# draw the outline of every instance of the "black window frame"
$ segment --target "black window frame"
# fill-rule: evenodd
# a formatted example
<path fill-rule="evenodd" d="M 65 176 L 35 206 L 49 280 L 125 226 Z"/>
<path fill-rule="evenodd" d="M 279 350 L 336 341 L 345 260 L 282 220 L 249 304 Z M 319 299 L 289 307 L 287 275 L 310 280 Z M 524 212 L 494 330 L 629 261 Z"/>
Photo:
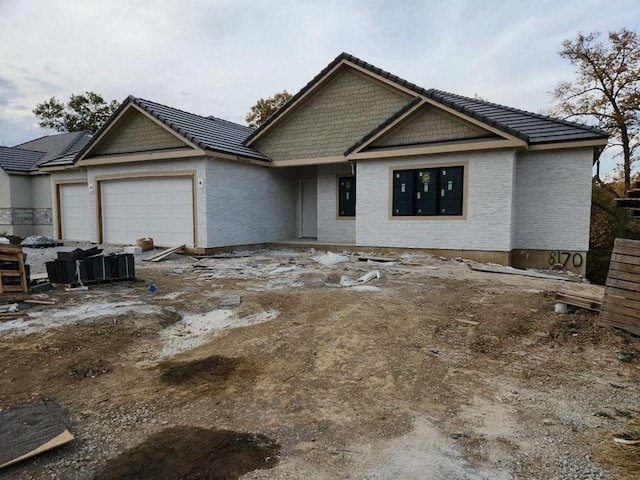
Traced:
<path fill-rule="evenodd" d="M 338 193 L 338 203 L 337 207 L 338 218 L 352 218 L 356 216 L 356 179 L 355 175 L 340 175 L 337 177 Z M 348 180 L 352 183 L 347 184 Z"/>
<path fill-rule="evenodd" d="M 465 165 L 452 165 L 450 166 L 430 166 L 422 168 L 396 169 L 392 170 L 392 208 L 391 212 L 393 217 L 436 217 L 443 216 L 460 217 L 464 216 L 464 207 Z"/>

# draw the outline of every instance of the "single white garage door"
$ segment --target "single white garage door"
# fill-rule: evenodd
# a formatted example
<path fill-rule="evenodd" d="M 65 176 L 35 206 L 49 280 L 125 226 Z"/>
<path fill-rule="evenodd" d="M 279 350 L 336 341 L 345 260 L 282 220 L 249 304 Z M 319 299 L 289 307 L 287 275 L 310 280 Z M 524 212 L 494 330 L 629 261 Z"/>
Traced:
<path fill-rule="evenodd" d="M 103 242 L 107 243 L 124 244 L 133 244 L 138 238 L 149 237 L 153 239 L 155 245 L 169 247 L 183 244 L 194 246 L 193 205 L 193 186 L 192 177 L 154 177 L 134 179 L 101 181 Z"/>
<path fill-rule="evenodd" d="M 60 206 L 61 234 L 62 239 L 66 240 L 81 241 L 91 241 L 91 225 L 94 220 L 94 215 L 89 205 L 90 195 L 86 182 L 81 184 L 63 184 L 59 185 Z"/>

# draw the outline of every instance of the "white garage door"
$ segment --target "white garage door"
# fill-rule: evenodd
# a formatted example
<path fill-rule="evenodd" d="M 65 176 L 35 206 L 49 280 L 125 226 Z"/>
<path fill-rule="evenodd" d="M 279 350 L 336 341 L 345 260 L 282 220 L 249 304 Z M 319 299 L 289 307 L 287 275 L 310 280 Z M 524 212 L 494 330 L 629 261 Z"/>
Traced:
<path fill-rule="evenodd" d="M 163 177 L 125 180 L 101 181 L 103 239 L 104 243 L 131 244 L 140 238 L 149 237 L 153 239 L 155 245 L 168 247 L 184 244 L 193 247 L 193 189 L 191 177 Z"/>
<path fill-rule="evenodd" d="M 91 225 L 94 220 L 94 216 L 90 207 L 89 202 L 90 194 L 86 183 L 80 184 L 63 184 L 59 186 L 60 201 L 61 236 L 63 240 L 88 241 L 91 239 Z"/>

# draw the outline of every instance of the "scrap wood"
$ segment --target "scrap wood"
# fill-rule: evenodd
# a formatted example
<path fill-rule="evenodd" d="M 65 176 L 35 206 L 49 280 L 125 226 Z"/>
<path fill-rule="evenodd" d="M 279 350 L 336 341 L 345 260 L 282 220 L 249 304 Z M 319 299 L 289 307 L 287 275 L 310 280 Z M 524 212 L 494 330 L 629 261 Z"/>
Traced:
<path fill-rule="evenodd" d="M 559 291 L 555 293 L 555 298 L 558 302 L 590 310 L 599 312 L 602 304 L 602 297 L 599 298 L 592 295 L 584 294 L 578 294 L 573 292 Z"/>
<path fill-rule="evenodd" d="M 576 281 L 570 278 L 545 274 L 527 270 L 521 270 L 510 267 L 499 266 L 479 265 L 471 265 L 472 270 L 482 272 L 503 274 L 518 275 L 522 276 L 555 280 L 570 281 Z"/>
<path fill-rule="evenodd" d="M 30 279 L 33 281 L 41 281 L 48 280 L 48 273 L 44 272 L 46 273 L 34 273 L 30 274 Z"/>
<path fill-rule="evenodd" d="M 164 250 L 158 254 L 147 258 L 144 258 L 143 261 L 149 261 L 156 262 L 160 261 L 164 259 L 170 255 L 179 251 L 186 247 L 186 244 L 170 248 Z"/>
<path fill-rule="evenodd" d="M 0 469 L 14 464 L 58 447 L 68 443 L 74 440 L 74 436 L 67 430 L 64 430 L 63 432 L 50 440 L 31 451 L 19 457 L 13 459 L 1 465 L 0 464 Z"/>
<path fill-rule="evenodd" d="M 456 321 L 461 323 L 470 325 L 475 326 L 480 325 L 480 322 L 468 320 L 462 319 L 455 319 Z"/>
<path fill-rule="evenodd" d="M 24 312 L 16 312 L 14 313 L 0 313 L 0 321 L 4 320 L 8 320 L 18 318 L 23 316 L 27 314 Z"/>
<path fill-rule="evenodd" d="M 23 303 L 42 305 L 56 305 L 56 301 L 46 300 L 28 299 L 23 301 L 25 302 Z"/>
<path fill-rule="evenodd" d="M 398 262 L 401 260 L 394 258 L 387 257 L 383 257 L 364 255 L 358 255 L 358 260 L 361 261 L 365 261 L 386 262 Z"/>
<path fill-rule="evenodd" d="M 62 419 L 62 413 L 58 412 L 56 408 L 48 405 L 27 405 L 22 407 L 18 407 L 0 414 L 0 457 L 0 468 L 3 468 L 70 442 L 74 439 L 73 435 L 69 432 Z"/>

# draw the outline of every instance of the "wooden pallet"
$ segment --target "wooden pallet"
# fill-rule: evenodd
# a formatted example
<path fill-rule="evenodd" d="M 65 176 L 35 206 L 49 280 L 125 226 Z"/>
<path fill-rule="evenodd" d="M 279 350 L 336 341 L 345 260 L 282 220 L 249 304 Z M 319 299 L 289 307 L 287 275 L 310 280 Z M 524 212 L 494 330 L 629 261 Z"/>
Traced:
<path fill-rule="evenodd" d="M 7 245 L 0 245 L 0 262 L 5 263 L 11 263 L 11 267 L 16 267 L 8 269 L 0 267 L 0 294 L 12 292 L 28 293 L 28 288 L 23 254 L 21 246 Z M 19 278 L 19 282 L 11 282 L 17 278 Z"/>
<path fill-rule="evenodd" d="M 599 320 L 600 325 L 616 327 L 630 332 L 636 335 L 640 335 L 640 241 L 625 239 L 616 239 L 611 257 L 611 261 L 606 283 Z"/>
<path fill-rule="evenodd" d="M 601 298 L 598 298 L 584 294 L 579 294 L 571 292 L 560 291 L 555 293 L 555 298 L 558 302 L 577 307 L 599 312 L 601 309 Z"/>

